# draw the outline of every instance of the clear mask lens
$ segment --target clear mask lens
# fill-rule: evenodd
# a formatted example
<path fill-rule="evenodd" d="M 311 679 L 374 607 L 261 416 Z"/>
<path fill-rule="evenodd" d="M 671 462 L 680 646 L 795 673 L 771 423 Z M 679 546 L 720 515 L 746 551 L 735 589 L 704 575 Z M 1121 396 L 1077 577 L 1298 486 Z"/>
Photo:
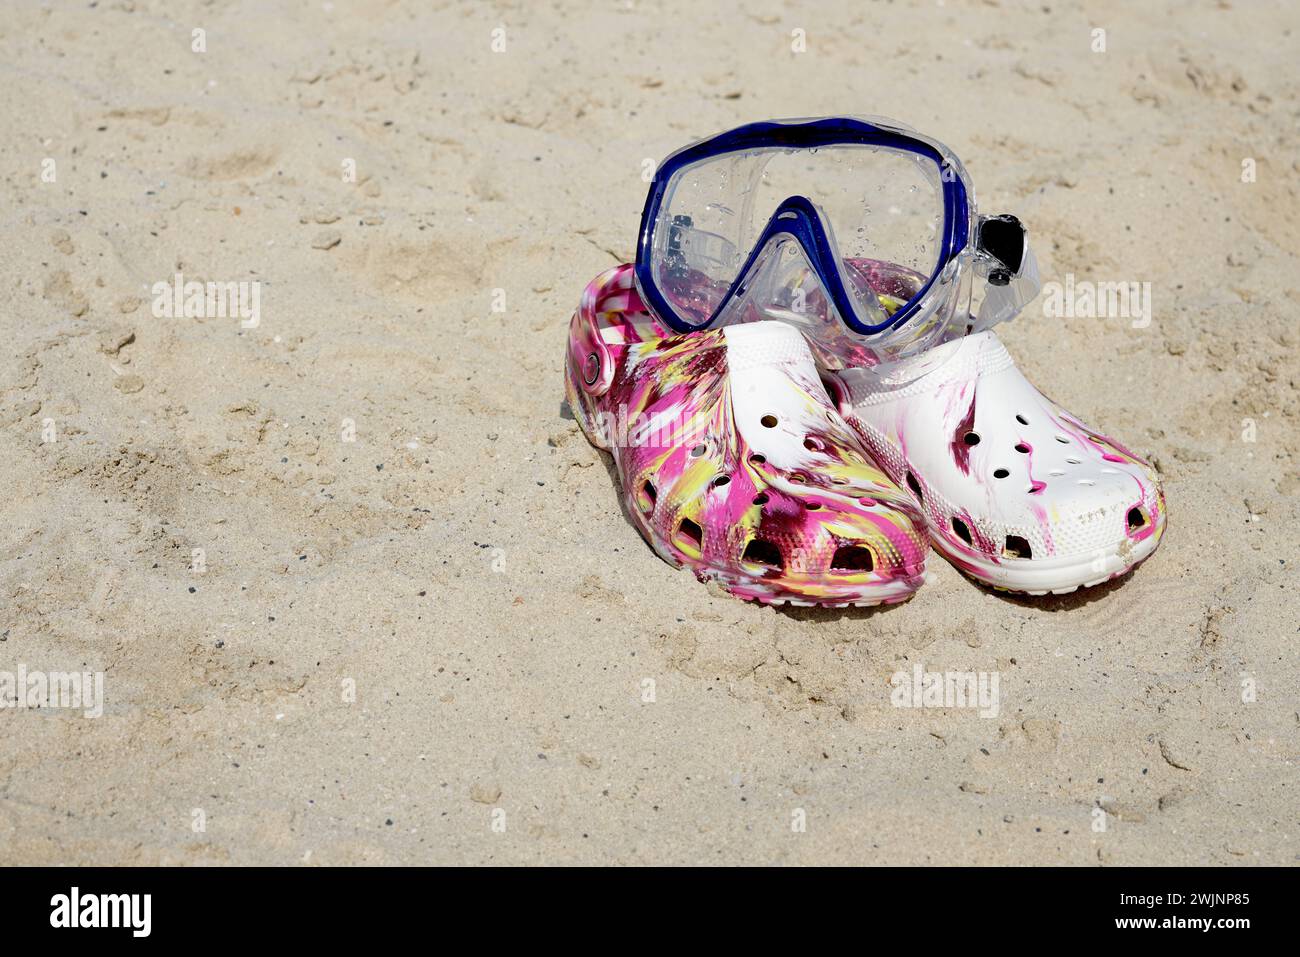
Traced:
<path fill-rule="evenodd" d="M 830 253 L 860 323 L 875 326 L 907 303 L 899 300 L 900 285 L 883 301 L 864 276 L 874 273 L 882 262 L 923 278 L 913 291 L 918 291 L 938 265 L 945 223 L 941 171 L 931 159 L 909 151 L 864 145 L 838 145 L 811 149 L 763 148 L 711 158 L 680 169 L 667 187 L 651 244 L 651 266 L 658 288 L 682 317 L 695 326 L 710 320 L 749 264 L 753 274 L 759 257 L 768 255 L 755 244 L 776 239 L 768 225 L 784 202 L 795 196 L 809 200 L 819 214 Z M 774 262 L 764 262 L 764 283 L 771 285 Z M 760 305 L 751 287 L 748 294 L 754 307 Z"/>

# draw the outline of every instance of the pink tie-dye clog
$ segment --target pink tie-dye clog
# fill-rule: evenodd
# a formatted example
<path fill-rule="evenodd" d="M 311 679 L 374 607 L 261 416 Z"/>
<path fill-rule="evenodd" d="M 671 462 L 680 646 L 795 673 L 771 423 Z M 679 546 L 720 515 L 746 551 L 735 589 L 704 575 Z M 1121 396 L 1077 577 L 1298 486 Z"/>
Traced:
<path fill-rule="evenodd" d="M 870 463 L 856 435 L 832 406 L 804 338 L 791 325 L 768 321 L 688 334 L 671 334 L 646 310 L 633 286 L 631 266 L 622 266 L 599 276 L 587 289 L 571 323 L 566 366 L 566 393 L 571 409 L 592 444 L 613 454 L 629 516 L 657 553 L 673 566 L 690 568 L 700 580 L 714 580 L 734 596 L 769 603 L 842 606 L 897 602 L 909 597 L 922 582 L 926 548 L 921 517 L 907 495 Z"/>

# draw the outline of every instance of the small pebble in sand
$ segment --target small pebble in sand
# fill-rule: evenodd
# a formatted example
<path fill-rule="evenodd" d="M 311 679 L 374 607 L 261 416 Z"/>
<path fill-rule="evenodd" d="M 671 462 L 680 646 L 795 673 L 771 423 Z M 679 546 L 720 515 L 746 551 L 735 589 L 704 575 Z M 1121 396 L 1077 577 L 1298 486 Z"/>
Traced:
<path fill-rule="evenodd" d="M 138 393 L 144 388 L 144 381 L 139 375 L 129 374 L 117 378 L 114 382 L 114 387 L 119 391 L 127 394 Z"/>
<path fill-rule="evenodd" d="M 115 327 L 102 332 L 99 338 L 99 349 L 107 355 L 117 355 L 123 347 L 135 342 L 135 335 L 132 330 L 119 327 Z"/>
<path fill-rule="evenodd" d="M 312 244 L 313 248 L 321 250 L 328 250 L 340 244 L 342 240 L 342 236 L 338 231 L 332 230 L 327 230 L 317 235 Z"/>
<path fill-rule="evenodd" d="M 488 784 L 474 784 L 470 790 L 470 798 L 477 803 L 484 804 L 495 804 L 500 798 L 502 792 L 500 786 Z"/>

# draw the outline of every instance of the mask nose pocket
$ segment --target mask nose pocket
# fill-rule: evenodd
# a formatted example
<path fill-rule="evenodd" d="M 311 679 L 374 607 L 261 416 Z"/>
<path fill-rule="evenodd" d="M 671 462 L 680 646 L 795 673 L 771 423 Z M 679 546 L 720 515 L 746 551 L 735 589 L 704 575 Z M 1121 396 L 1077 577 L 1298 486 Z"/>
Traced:
<path fill-rule="evenodd" d="M 805 197 L 791 196 L 777 208 L 748 258 L 717 317 L 718 326 L 775 319 L 795 326 L 807 337 L 818 356 L 835 366 L 853 353 L 853 335 L 841 317 L 845 314 L 870 317 L 873 324 L 887 324 L 888 316 L 871 284 L 852 271 L 841 259 L 833 237 L 823 228 L 821 211 Z"/>

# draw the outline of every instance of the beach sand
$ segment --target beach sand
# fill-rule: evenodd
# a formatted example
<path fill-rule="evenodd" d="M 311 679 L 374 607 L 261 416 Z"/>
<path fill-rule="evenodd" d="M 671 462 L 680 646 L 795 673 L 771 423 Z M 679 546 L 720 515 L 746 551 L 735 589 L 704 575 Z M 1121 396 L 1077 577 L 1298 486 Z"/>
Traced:
<path fill-rule="evenodd" d="M 1290 864 L 1300 859 L 1297 455 L 1300 217 L 1295 4 L 1276 2 L 829 4 L 221 3 L 103 0 L 7 4 L 0 36 L 3 352 L 0 356 L 0 670 L 103 672 L 104 711 L 0 709 L 0 863 L 16 864 L 783 863 Z M 591 448 L 563 409 L 562 366 L 568 319 L 586 282 L 632 255 L 649 167 L 686 142 L 753 119 L 843 113 L 890 115 L 945 141 L 965 160 L 985 212 L 1016 212 L 1028 225 L 1045 280 L 1150 282 L 1152 319 L 1047 317 L 1038 303 L 998 332 L 1039 389 L 1159 465 L 1171 519 L 1161 550 L 1127 579 L 1067 596 L 1023 600 L 986 592 L 932 553 L 929 582 L 910 602 L 883 610 L 776 610 L 734 600 L 659 561 L 622 514 L 609 458 Z M 922 668 L 999 674 L 1000 713 L 893 707 L 890 677 Z M 184 280 L 260 283 L 258 320 L 160 315 L 153 287 Z"/>

